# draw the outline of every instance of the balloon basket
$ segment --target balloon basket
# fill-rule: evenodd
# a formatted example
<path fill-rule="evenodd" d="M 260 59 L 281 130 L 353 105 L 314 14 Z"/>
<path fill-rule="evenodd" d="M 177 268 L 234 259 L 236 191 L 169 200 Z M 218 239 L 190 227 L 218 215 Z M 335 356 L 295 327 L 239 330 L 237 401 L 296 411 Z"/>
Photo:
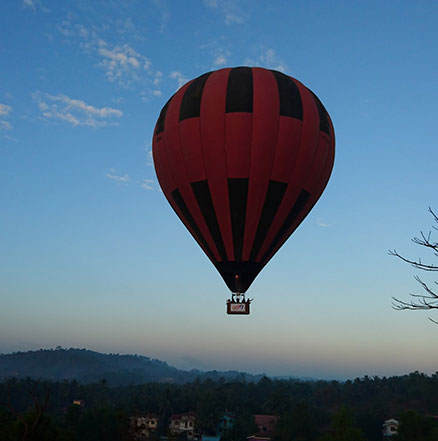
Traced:
<path fill-rule="evenodd" d="M 236 296 L 238 297 L 233 296 L 232 298 L 227 300 L 227 314 L 232 315 L 249 315 L 250 313 L 250 305 L 252 300 L 248 299 L 246 299 L 246 301 L 244 296 Z"/>

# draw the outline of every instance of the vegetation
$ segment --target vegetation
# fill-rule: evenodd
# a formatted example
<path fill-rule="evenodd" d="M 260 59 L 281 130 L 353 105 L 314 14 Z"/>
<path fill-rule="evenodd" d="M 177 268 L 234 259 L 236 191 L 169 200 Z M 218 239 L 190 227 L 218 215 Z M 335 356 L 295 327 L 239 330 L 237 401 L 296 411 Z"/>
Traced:
<path fill-rule="evenodd" d="M 65 349 L 59 346 L 55 349 L 20 352 L 9 354 L 0 354 L 0 380 L 13 376 L 19 378 L 31 377 L 40 379 L 61 380 L 65 379 L 70 380 L 75 379 L 83 383 L 93 383 L 104 377 L 110 385 L 121 385 L 140 384 L 148 382 L 161 382 L 182 383 L 194 381 L 197 377 L 208 378 L 215 380 L 222 378 L 228 379 L 235 378 L 240 378 L 246 381 L 257 381 L 262 377 L 235 371 L 219 372 L 215 371 L 203 372 L 196 370 L 186 371 L 175 368 L 162 361 L 143 356 L 133 355 L 104 354 L 84 349 Z"/>
<path fill-rule="evenodd" d="M 438 374 L 430 376 L 416 372 L 403 376 L 386 378 L 366 377 L 345 382 L 325 381 L 275 380 L 264 377 L 258 383 L 221 379 L 214 381 L 197 379 L 191 383 L 181 384 L 146 383 L 139 385 L 111 387 L 105 380 L 90 384 L 84 384 L 77 381 L 40 381 L 32 379 L 9 379 L 0 383 L 0 432 L 3 440 L 41 441 L 48 440 L 61 441 L 130 440 L 129 419 L 132 415 L 149 412 L 159 415 L 162 421 L 161 434 L 166 435 L 168 420 L 171 414 L 192 411 L 197 413 L 197 431 L 211 434 L 225 409 L 237 415 L 234 427 L 223 435 L 223 441 L 246 441 L 246 437 L 256 432 L 252 414 L 273 414 L 280 417 L 273 441 L 366 441 L 381 441 L 382 422 L 389 418 L 401 418 L 398 441 L 422 439 L 428 441 L 438 440 L 438 431 L 435 419 L 430 416 L 438 414 Z M 74 400 L 83 400 L 83 406 L 72 404 Z"/>

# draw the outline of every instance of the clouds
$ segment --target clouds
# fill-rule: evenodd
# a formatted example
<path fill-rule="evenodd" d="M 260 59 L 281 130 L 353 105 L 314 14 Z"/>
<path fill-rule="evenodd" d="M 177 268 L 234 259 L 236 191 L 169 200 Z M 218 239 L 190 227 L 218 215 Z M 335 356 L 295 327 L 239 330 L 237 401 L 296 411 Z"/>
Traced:
<path fill-rule="evenodd" d="M 146 165 L 149 167 L 153 167 L 153 159 L 152 146 L 148 145 L 145 149 L 145 150 L 147 154 L 146 161 Z"/>
<path fill-rule="evenodd" d="M 262 49 L 259 54 L 256 58 L 245 58 L 245 64 L 253 66 L 259 66 L 280 71 L 281 72 L 286 73 L 287 67 L 285 63 L 278 57 L 275 50 L 271 48 L 266 49 Z"/>
<path fill-rule="evenodd" d="M 11 130 L 12 128 L 12 127 L 11 123 L 5 120 L 0 120 L 0 130 Z"/>
<path fill-rule="evenodd" d="M 234 23 L 242 23 L 244 22 L 244 18 L 242 16 L 230 11 L 226 12 L 225 13 L 225 23 L 226 25 L 230 25 Z"/>
<path fill-rule="evenodd" d="M 30 9 L 35 13 L 39 10 L 43 12 L 49 12 L 49 10 L 42 4 L 41 0 L 22 0 L 21 4 L 23 8 L 28 9 Z"/>
<path fill-rule="evenodd" d="M 126 174 L 122 175 L 118 175 L 114 174 L 114 170 L 112 168 L 109 172 L 104 175 L 109 179 L 119 183 L 126 183 L 130 181 L 130 177 Z"/>
<path fill-rule="evenodd" d="M 99 62 L 96 64 L 105 71 L 105 75 L 108 81 L 122 87 L 130 87 L 135 83 L 143 85 L 148 85 L 148 91 L 142 95 L 161 96 L 160 83 L 163 76 L 162 72 L 153 69 L 151 60 L 146 56 L 135 50 L 128 44 L 118 45 L 113 45 L 102 39 L 90 43 L 87 47 L 92 49 L 99 57 Z"/>
<path fill-rule="evenodd" d="M 105 70 L 107 79 L 111 82 L 116 82 L 122 85 L 126 85 L 133 81 L 138 81 L 142 72 L 148 72 L 151 67 L 151 63 L 149 59 L 133 49 L 127 44 L 112 47 L 102 39 L 97 42 L 97 51 L 101 59 L 98 65 Z"/>
<path fill-rule="evenodd" d="M 146 190 L 150 191 L 154 190 L 153 183 L 154 185 L 154 180 L 150 179 L 144 179 L 142 184 L 141 187 Z"/>
<path fill-rule="evenodd" d="M 23 0 L 22 4 L 24 7 L 31 8 L 35 13 L 36 9 L 36 6 L 33 0 Z"/>
<path fill-rule="evenodd" d="M 247 14 L 241 7 L 239 3 L 235 0 L 203 0 L 203 4 L 207 7 L 216 10 L 223 15 L 225 24 L 228 26 L 234 24 L 241 24 L 245 22 L 247 18 Z"/>
<path fill-rule="evenodd" d="M 12 111 L 12 107 L 8 105 L 0 103 L 0 116 L 6 116 Z"/>
<path fill-rule="evenodd" d="M 325 222 L 322 218 L 318 217 L 316 219 L 316 223 L 319 227 L 326 228 L 330 227 L 332 225 L 330 224 Z"/>
<path fill-rule="evenodd" d="M 8 105 L 0 103 L 0 130 L 10 130 L 12 129 L 12 125 L 7 119 L 3 118 L 8 116 L 12 111 L 12 107 Z"/>
<path fill-rule="evenodd" d="M 65 37 L 80 37 L 86 41 L 91 35 L 93 33 L 84 26 L 80 24 L 72 24 L 69 20 L 64 20 L 57 26 L 57 30 Z"/>
<path fill-rule="evenodd" d="M 228 61 L 228 59 L 230 55 L 230 51 L 229 51 L 225 49 L 216 49 L 213 53 L 213 64 L 214 68 L 222 67 L 226 65 Z"/>
<path fill-rule="evenodd" d="M 152 0 L 152 3 L 159 12 L 160 14 L 161 25 L 160 30 L 162 32 L 164 31 L 170 17 L 170 12 L 167 5 L 167 2 L 166 2 L 162 0 Z"/>
<path fill-rule="evenodd" d="M 133 181 L 136 186 L 141 188 L 147 191 L 154 191 L 156 187 L 156 181 L 153 179 L 144 179 L 141 181 L 134 179 L 134 182 L 128 174 L 118 174 L 115 169 L 110 169 L 105 175 L 105 177 L 114 182 L 120 184 L 126 185 Z"/>
<path fill-rule="evenodd" d="M 114 118 L 120 118 L 124 115 L 121 110 L 109 107 L 98 108 L 86 103 L 82 100 L 74 99 L 62 94 L 52 95 L 45 93 L 35 92 L 33 96 L 44 118 L 51 120 L 59 120 L 67 122 L 75 126 L 102 127 L 117 124 Z"/>
<path fill-rule="evenodd" d="M 104 71 L 106 79 L 110 82 L 124 88 L 132 87 L 136 83 L 142 85 L 148 85 L 148 91 L 142 95 L 148 95 L 161 96 L 161 91 L 159 87 L 163 73 L 153 68 L 151 60 L 146 56 L 134 48 L 128 43 L 121 43 L 115 44 L 99 36 L 105 31 L 108 35 L 108 28 L 113 28 L 109 26 L 100 27 L 94 26 L 87 27 L 79 23 L 73 23 L 68 20 L 64 20 L 57 28 L 60 33 L 67 38 L 69 42 L 79 41 L 79 47 L 87 54 L 96 59 L 96 65 Z M 123 22 L 124 28 L 119 24 L 110 35 L 110 39 L 120 40 L 122 34 L 128 33 L 133 27 L 131 19 L 127 19 Z M 129 34 L 125 37 L 129 38 Z"/>
<path fill-rule="evenodd" d="M 222 54 L 216 57 L 214 61 L 215 66 L 221 66 L 225 65 L 227 61 L 226 57 Z"/>
<path fill-rule="evenodd" d="M 154 88 L 153 92 L 151 93 L 155 96 L 161 96 L 162 94 L 162 93 L 159 87 L 162 80 L 163 75 L 162 72 L 158 71 L 157 71 L 154 76 L 153 82 Z"/>
<path fill-rule="evenodd" d="M 185 84 L 188 80 L 181 72 L 177 71 L 174 71 L 169 74 L 169 76 L 170 78 L 177 81 L 177 87 L 178 89 Z"/>

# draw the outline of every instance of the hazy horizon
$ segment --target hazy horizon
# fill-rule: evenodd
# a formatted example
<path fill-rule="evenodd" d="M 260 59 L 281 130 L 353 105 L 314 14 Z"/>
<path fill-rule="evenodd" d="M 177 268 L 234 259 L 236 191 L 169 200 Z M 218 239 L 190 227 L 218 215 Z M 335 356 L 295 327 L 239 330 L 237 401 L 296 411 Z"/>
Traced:
<path fill-rule="evenodd" d="M 254 368 L 237 367 L 231 363 L 223 362 L 218 366 L 190 356 L 191 355 L 182 355 L 170 361 L 157 355 L 152 355 L 145 353 L 139 353 L 108 350 L 104 349 L 100 350 L 87 347 L 64 347 L 58 344 L 63 350 L 74 349 L 83 349 L 106 354 L 131 355 L 137 355 L 159 360 L 179 369 L 188 371 L 193 369 L 201 371 L 235 371 L 244 372 L 255 375 L 263 374 L 269 377 L 292 377 L 327 380 L 332 380 L 345 381 L 366 376 L 375 377 L 373 376 L 381 377 L 402 376 L 417 371 L 417 369 L 403 371 L 403 369 L 399 370 L 384 370 L 380 373 L 374 372 L 363 372 L 357 375 L 347 373 L 344 375 L 336 373 L 339 366 L 326 365 L 327 371 L 321 370 L 321 366 L 305 365 L 297 365 L 296 372 L 282 371 L 280 367 L 272 366 L 271 370 L 258 370 Z M 12 354 L 16 352 L 25 352 L 43 350 L 56 350 L 58 347 L 37 347 L 29 349 L 4 350 L 0 346 L 0 355 Z M 422 373 L 429 375 L 435 374 L 437 371 L 432 370 L 428 372 L 419 371 Z M 264 364 L 264 366 L 269 366 L 269 364 Z M 335 366 L 336 370 L 332 370 Z"/>

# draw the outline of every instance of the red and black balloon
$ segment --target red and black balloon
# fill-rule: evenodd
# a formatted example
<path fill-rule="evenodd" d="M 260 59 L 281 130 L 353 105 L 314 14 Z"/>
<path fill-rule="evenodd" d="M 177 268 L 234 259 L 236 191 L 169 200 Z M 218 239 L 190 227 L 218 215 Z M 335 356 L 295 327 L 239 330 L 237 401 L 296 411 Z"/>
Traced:
<path fill-rule="evenodd" d="M 235 67 L 209 72 L 187 83 L 174 94 L 162 109 L 155 128 L 153 139 L 153 157 L 159 183 L 171 206 L 215 266 L 232 292 L 245 293 L 257 275 L 303 220 L 319 198 L 327 183 L 333 166 L 335 141 L 333 125 L 327 112 L 317 96 L 297 80 L 277 71 L 254 67 Z"/>

